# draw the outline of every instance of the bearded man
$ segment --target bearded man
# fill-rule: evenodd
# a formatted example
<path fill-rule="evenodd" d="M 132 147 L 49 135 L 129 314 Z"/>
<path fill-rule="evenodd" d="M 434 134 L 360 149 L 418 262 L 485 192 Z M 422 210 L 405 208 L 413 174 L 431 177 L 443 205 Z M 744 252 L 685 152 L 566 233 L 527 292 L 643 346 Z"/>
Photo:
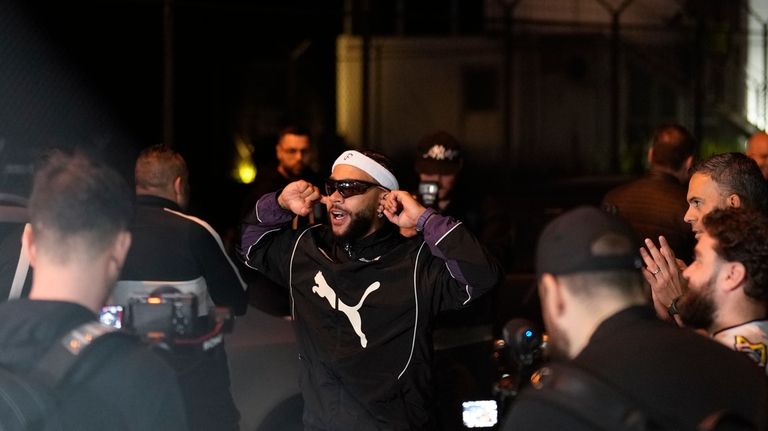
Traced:
<path fill-rule="evenodd" d="M 732 349 L 746 354 L 768 373 L 768 322 L 767 318 L 768 292 L 768 217 L 757 211 L 741 209 L 716 209 L 703 218 L 703 229 L 695 249 L 695 261 L 683 271 L 683 276 L 688 280 L 688 289 L 678 302 L 677 307 L 683 325 L 703 330 L 716 340 Z"/>
<path fill-rule="evenodd" d="M 439 311 L 463 307 L 502 281 L 502 269 L 461 222 L 424 207 L 407 192 L 401 190 L 387 158 L 376 152 L 345 151 L 334 163 L 331 176 L 325 183 L 324 192 L 306 181 L 292 182 L 281 191 L 261 197 L 244 222 L 240 249 L 246 264 L 289 289 L 292 301 L 291 309 L 299 343 L 305 430 L 417 430 L 434 428 L 431 388 L 431 321 Z M 303 230 L 289 229 L 293 215 L 307 215 L 318 200 L 327 205 L 328 225 L 315 225 Z M 400 235 L 399 228 L 415 229 L 419 234 L 409 239 Z"/>
<path fill-rule="evenodd" d="M 555 359 L 532 388 L 523 391 L 515 401 L 502 429 L 506 431 L 548 430 L 707 429 L 766 429 L 767 387 L 763 373 L 742 356 L 691 330 L 674 326 L 657 318 L 644 293 L 633 229 L 623 220 L 592 207 L 581 207 L 563 214 L 548 225 L 539 238 L 536 259 L 543 320 L 549 337 L 547 348 Z M 739 424 L 744 428 L 724 428 Z"/>

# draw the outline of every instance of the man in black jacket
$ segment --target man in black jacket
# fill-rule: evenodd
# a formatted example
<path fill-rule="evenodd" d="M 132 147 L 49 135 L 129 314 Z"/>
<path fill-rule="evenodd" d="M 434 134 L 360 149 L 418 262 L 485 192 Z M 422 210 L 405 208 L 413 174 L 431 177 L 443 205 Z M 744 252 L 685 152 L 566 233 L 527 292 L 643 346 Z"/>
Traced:
<path fill-rule="evenodd" d="M 126 305 L 132 296 L 145 296 L 160 286 L 170 285 L 185 293 L 192 293 L 197 296 L 200 316 L 208 315 L 214 305 L 231 307 L 236 314 L 245 314 L 247 303 L 244 285 L 232 261 L 228 258 L 218 234 L 205 222 L 182 212 L 188 204 L 189 187 L 187 166 L 182 156 L 168 147 L 157 145 L 145 149 L 138 157 L 135 167 L 137 210 L 131 228 L 133 243 L 122 272 L 109 303 Z M 190 427 L 195 430 L 229 430 L 238 428 L 239 414 L 231 396 L 228 365 L 223 343 L 203 352 L 170 352 L 167 356 L 178 373 L 188 412 Z"/>
<path fill-rule="evenodd" d="M 610 212 L 619 214 L 631 224 L 640 239 L 649 238 L 656 240 L 660 235 L 664 236 L 671 248 L 677 252 L 679 258 L 686 262 L 691 260 L 694 238 L 689 225 L 683 220 L 688 207 L 686 199 L 689 170 L 693 163 L 693 157 L 697 144 L 690 132 L 682 126 L 675 124 L 664 124 L 655 129 L 652 139 L 652 146 L 648 149 L 647 159 L 650 165 L 648 173 L 639 179 L 610 190 L 603 199 L 603 207 Z"/>
<path fill-rule="evenodd" d="M 126 182 L 113 170 L 80 156 L 55 155 L 51 157 L 36 174 L 29 206 L 31 227 L 24 230 L 23 239 L 31 263 L 35 270 L 30 297 L 0 304 L 0 365 L 13 372 L 39 378 L 38 361 L 63 340 L 65 334 L 87 333 L 82 328 L 99 328 L 96 317 L 118 276 L 131 242 L 128 224 L 132 213 L 131 194 Z M 164 362 L 136 340 L 125 337 L 97 339 L 78 359 L 75 370 L 88 370 L 87 374 L 74 372 L 79 378 L 65 377 L 61 390 L 57 391 L 58 405 L 64 430 L 187 430 L 186 421 L 178 385 L 174 373 Z M 0 423 L 6 425 L 8 418 L 0 417 Z"/>
<path fill-rule="evenodd" d="M 346 151 L 335 162 L 323 196 L 318 188 L 305 181 L 292 182 L 281 191 L 262 196 L 244 224 L 241 247 L 247 264 L 290 289 L 293 316 L 298 336 L 302 369 L 301 384 L 305 404 L 304 423 L 307 430 L 410 430 L 431 428 L 431 321 L 442 310 L 462 307 L 500 282 L 502 273 L 500 268 L 462 223 L 423 207 L 409 193 L 401 191 L 387 159 L 378 153 Z M 294 215 L 306 215 L 315 203 L 322 200 L 328 209 L 329 223 L 295 231 L 288 228 Z M 399 228 L 415 228 L 419 234 L 408 239 L 400 235 Z"/>
<path fill-rule="evenodd" d="M 691 330 L 678 328 L 657 318 L 644 295 L 634 234 L 628 224 L 616 217 L 591 207 L 581 207 L 566 213 L 548 225 L 540 236 L 536 259 L 543 319 L 549 336 L 548 348 L 561 366 L 553 365 L 537 384 L 520 395 L 507 418 L 504 429 L 519 431 L 529 430 L 666 429 L 686 430 L 711 429 L 713 423 L 744 424 L 744 429 L 765 430 L 768 407 L 768 382 L 762 372 L 745 357 Z M 707 421 L 710 428 L 698 428 Z"/>

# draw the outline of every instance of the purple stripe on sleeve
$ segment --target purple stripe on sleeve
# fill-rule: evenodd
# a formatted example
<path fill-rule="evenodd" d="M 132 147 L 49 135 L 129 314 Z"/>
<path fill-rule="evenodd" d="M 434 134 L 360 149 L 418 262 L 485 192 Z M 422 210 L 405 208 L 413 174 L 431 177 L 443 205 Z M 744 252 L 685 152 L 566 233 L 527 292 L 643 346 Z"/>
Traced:
<path fill-rule="evenodd" d="M 241 239 L 241 250 L 247 251 L 254 245 L 267 233 L 282 227 L 288 223 L 293 219 L 293 213 L 280 207 L 277 202 L 276 193 L 272 192 L 264 195 L 260 198 L 255 206 L 254 211 L 247 219 L 258 221 L 256 224 L 248 224 L 244 227 Z"/>
<path fill-rule="evenodd" d="M 471 292 L 471 287 L 462 273 L 456 260 L 447 259 L 446 257 L 438 247 L 439 243 L 449 236 L 461 223 L 451 217 L 441 215 L 433 209 L 427 209 L 420 218 L 419 223 L 423 218 L 422 230 L 424 238 L 432 253 L 436 257 L 445 260 L 447 268 L 454 279 L 467 286 Z"/>

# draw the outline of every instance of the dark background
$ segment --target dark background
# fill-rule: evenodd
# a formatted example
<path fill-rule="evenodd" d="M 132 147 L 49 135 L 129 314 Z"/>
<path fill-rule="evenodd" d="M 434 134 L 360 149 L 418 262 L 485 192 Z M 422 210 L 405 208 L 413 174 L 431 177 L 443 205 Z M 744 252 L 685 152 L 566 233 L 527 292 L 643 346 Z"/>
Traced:
<path fill-rule="evenodd" d="M 236 139 L 244 138 L 253 144 L 256 164 L 273 164 L 275 136 L 281 124 L 294 119 L 311 127 L 318 152 L 318 167 L 323 173 L 346 144 L 336 131 L 336 38 L 341 34 L 399 36 L 468 36 L 499 37 L 500 25 L 484 18 L 483 1 L 269 0 L 70 0 L 0 0 L 0 188 L 24 195 L 28 191 L 30 164 L 42 150 L 52 147 L 78 147 L 110 159 L 130 178 L 134 157 L 143 147 L 162 142 L 171 144 L 188 159 L 192 178 L 191 212 L 204 218 L 221 232 L 235 226 L 245 187 L 232 179 Z M 518 161 L 509 159 L 468 171 L 467 180 L 475 191 L 500 190 L 523 208 L 536 208 L 515 216 L 530 243 L 543 219 L 577 203 L 595 203 L 611 185 L 643 171 L 644 149 L 653 126 L 661 120 L 675 120 L 677 98 L 693 100 L 695 119 L 685 124 L 719 149 L 736 149 L 737 138 L 749 131 L 707 113 L 707 106 L 718 107 L 717 93 L 709 105 L 706 91 L 700 97 L 667 78 L 658 80 L 650 63 L 627 67 L 628 77 L 622 103 L 629 119 L 622 139 L 629 142 L 625 157 L 590 178 L 571 181 L 586 174 L 577 168 L 566 172 L 551 171 L 556 163 L 527 166 L 519 176 L 505 176 Z M 713 66 L 730 61 L 740 64 L 739 42 L 745 35 L 738 27 L 746 22 L 746 1 L 679 1 L 679 15 L 645 32 L 652 33 L 662 28 L 681 29 L 683 44 L 670 51 L 679 64 L 683 84 L 702 79 L 702 90 L 732 94 L 713 84 L 736 81 Z M 584 38 L 524 36 L 517 39 L 528 44 L 522 51 L 550 51 L 555 55 L 575 44 L 593 50 L 596 56 L 568 56 L 566 75 L 575 77 L 608 64 L 609 45 L 604 28 Z M 524 109 L 546 111 L 553 107 L 531 105 L 527 98 L 542 91 L 534 86 L 520 96 Z M 405 183 L 413 182 L 410 166 L 397 159 Z M 627 59 L 648 54 L 623 45 Z M 555 70 L 560 63 L 543 56 L 542 64 Z M 164 8 L 172 6 L 172 27 L 164 19 Z M 610 155 L 595 149 L 593 159 L 605 159 Z M 725 54 L 714 49 L 721 45 L 734 48 Z M 602 118 L 596 127 L 607 131 L 609 124 Z M 164 43 L 170 37 L 173 43 L 166 53 Z M 563 140 L 563 149 L 576 144 Z M 552 156 L 552 163 L 568 157 Z M 605 104 L 606 120 L 612 106 Z M 690 105 L 683 117 L 691 119 Z M 533 139 L 524 146 L 540 145 Z"/>

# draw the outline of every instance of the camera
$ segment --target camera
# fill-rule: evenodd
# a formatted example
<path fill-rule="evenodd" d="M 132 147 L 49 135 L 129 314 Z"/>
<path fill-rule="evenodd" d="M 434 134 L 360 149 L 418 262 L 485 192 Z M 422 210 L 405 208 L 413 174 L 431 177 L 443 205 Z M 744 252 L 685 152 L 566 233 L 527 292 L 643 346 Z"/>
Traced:
<path fill-rule="evenodd" d="M 436 205 L 438 196 L 439 188 L 439 184 L 436 182 L 420 182 L 418 186 L 418 196 L 422 204 L 427 207 L 431 207 Z"/>
<path fill-rule="evenodd" d="M 129 297 L 126 305 L 108 305 L 102 308 L 99 317 L 101 323 L 138 335 L 143 340 L 152 344 L 159 344 L 168 348 L 186 346 L 198 347 L 207 350 L 221 343 L 223 333 L 232 331 L 233 317 L 230 309 L 221 306 L 210 310 L 207 316 L 199 316 L 198 309 L 199 305 L 197 296 L 191 293 L 183 293 L 171 286 L 162 286 L 148 295 L 138 295 Z"/>
<path fill-rule="evenodd" d="M 197 299 L 195 295 L 187 293 L 161 293 L 143 297 L 135 297 L 129 298 L 128 311 L 124 317 L 127 319 L 127 328 L 131 328 L 140 334 L 146 334 L 151 338 L 157 337 L 164 338 L 181 338 L 193 335 L 196 330 L 197 313 L 198 309 Z"/>

